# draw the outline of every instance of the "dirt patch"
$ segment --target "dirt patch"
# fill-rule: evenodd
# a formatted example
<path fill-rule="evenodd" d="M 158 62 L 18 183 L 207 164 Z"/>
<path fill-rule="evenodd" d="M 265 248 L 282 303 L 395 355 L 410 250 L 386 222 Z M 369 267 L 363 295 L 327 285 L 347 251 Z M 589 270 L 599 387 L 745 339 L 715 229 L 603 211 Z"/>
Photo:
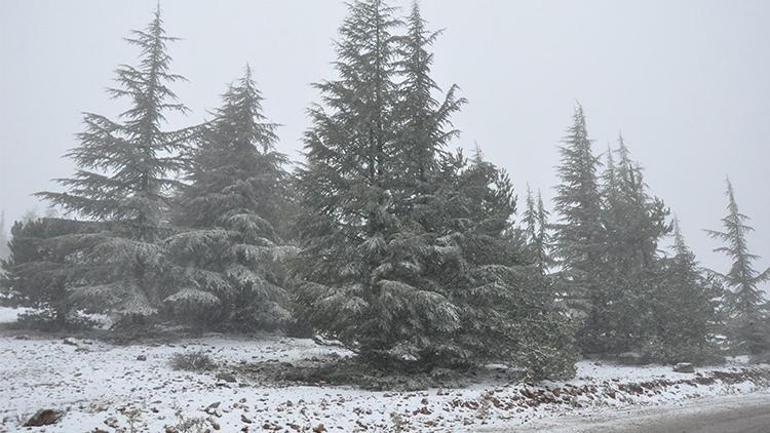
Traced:
<path fill-rule="evenodd" d="M 426 371 L 405 363 L 401 366 L 391 366 L 380 368 L 351 357 L 328 357 L 326 358 L 313 358 L 295 363 L 270 361 L 240 364 L 229 368 L 236 374 L 260 385 L 283 386 L 305 385 L 310 386 L 354 386 L 365 390 L 384 391 L 414 391 L 435 388 L 462 388 L 473 384 L 493 381 L 497 383 L 518 382 L 522 377 L 522 372 L 514 369 L 478 367 L 456 369 L 436 368 Z"/>

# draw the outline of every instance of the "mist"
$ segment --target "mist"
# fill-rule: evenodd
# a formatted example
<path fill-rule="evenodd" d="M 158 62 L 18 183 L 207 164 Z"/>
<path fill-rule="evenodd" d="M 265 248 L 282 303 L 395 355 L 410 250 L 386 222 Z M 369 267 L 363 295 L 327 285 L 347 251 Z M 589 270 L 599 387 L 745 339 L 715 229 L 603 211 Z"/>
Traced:
<path fill-rule="evenodd" d="M 622 133 L 634 157 L 644 166 L 648 183 L 680 219 L 684 232 L 703 265 L 723 270 L 727 261 L 711 251 L 718 246 L 701 231 L 718 228 L 725 209 L 724 178 L 731 176 L 742 211 L 751 217 L 756 229 L 750 244 L 766 265 L 770 256 L 770 201 L 761 190 L 770 180 L 766 165 L 770 147 L 770 52 L 763 43 L 770 38 L 770 5 L 762 0 L 727 3 L 719 1 L 644 2 L 570 1 L 512 2 L 485 0 L 473 2 L 425 0 L 421 5 L 430 24 L 446 30 L 435 46 L 435 81 L 444 88 L 456 83 L 470 103 L 454 119 L 463 136 L 454 144 L 471 150 L 477 142 L 487 157 L 509 172 L 521 196 L 528 183 L 549 198 L 553 195 L 557 150 L 576 100 L 584 106 L 595 151 L 601 154 Z M 137 54 L 123 42 L 127 29 L 140 27 L 155 4 L 154 0 L 127 3 L 92 1 L 3 1 L 0 18 L 0 119 L 0 204 L 10 222 L 32 209 L 44 214 L 46 206 L 30 195 L 54 187 L 49 179 L 67 176 L 74 167 L 62 155 L 76 144 L 74 134 L 81 129 L 81 112 L 116 114 L 120 108 L 101 91 L 112 83 L 114 66 L 131 61 Z M 300 162 L 301 138 L 308 125 L 306 110 L 317 94 L 309 84 L 332 74 L 333 40 L 346 8 L 341 2 L 271 1 L 238 1 L 214 5 L 205 1 L 163 1 L 168 33 L 184 38 L 169 48 L 177 71 L 190 80 L 175 87 L 180 99 L 192 109 L 186 119 L 171 118 L 172 126 L 203 121 L 222 93 L 249 62 L 266 99 L 265 112 L 280 124 L 278 149 Z M 409 2 L 393 2 L 404 9 Z"/>

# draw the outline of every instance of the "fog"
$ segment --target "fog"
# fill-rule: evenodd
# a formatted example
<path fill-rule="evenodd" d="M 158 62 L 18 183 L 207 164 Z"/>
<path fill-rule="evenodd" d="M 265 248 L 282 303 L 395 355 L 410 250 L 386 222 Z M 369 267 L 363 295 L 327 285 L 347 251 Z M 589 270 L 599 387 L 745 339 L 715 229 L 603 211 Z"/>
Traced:
<path fill-rule="evenodd" d="M 434 28 L 447 28 L 436 44 L 435 78 L 445 88 L 456 82 L 471 103 L 454 118 L 463 135 L 456 145 L 471 148 L 477 141 L 488 159 L 508 170 L 520 194 L 527 182 L 550 198 L 556 181 L 557 147 L 570 118 L 576 99 L 584 106 L 597 153 L 603 151 L 622 132 L 635 158 L 645 166 L 647 181 L 680 218 L 685 234 L 702 263 L 723 270 L 726 261 L 710 251 L 718 245 L 703 234 L 702 228 L 718 228 L 725 212 L 724 179 L 728 174 L 735 185 L 739 204 L 757 230 L 750 239 L 752 250 L 763 257 L 758 269 L 770 261 L 770 201 L 767 194 L 770 123 L 770 1 L 547 1 L 514 2 L 499 0 L 451 1 L 422 0 L 423 12 Z M 75 144 L 74 134 L 81 130 L 81 111 L 116 114 L 120 107 L 102 91 L 112 84 L 113 71 L 117 64 L 134 62 L 137 53 L 121 39 L 133 28 L 141 28 L 149 20 L 156 1 L 0 1 L 0 206 L 11 221 L 30 209 L 43 213 L 46 207 L 30 194 L 57 187 L 49 179 L 68 176 L 74 168 L 62 155 Z M 190 80 L 175 87 L 180 98 L 192 111 L 186 119 L 170 119 L 175 126 L 203 121 L 228 82 L 238 77 L 247 61 L 266 99 L 265 114 L 281 124 L 279 149 L 300 161 L 300 137 L 309 124 L 304 111 L 318 96 L 309 83 L 332 76 L 333 40 L 346 8 L 340 1 L 239 1 L 217 2 L 164 0 L 162 6 L 168 34 L 184 38 L 170 47 L 174 70 Z"/>

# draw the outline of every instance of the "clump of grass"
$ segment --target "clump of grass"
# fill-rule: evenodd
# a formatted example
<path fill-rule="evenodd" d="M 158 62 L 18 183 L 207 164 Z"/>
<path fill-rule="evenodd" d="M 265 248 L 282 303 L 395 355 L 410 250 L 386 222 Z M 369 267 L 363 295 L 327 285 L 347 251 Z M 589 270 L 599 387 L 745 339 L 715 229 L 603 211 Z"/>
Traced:
<path fill-rule="evenodd" d="M 179 421 L 175 426 L 171 427 L 167 426 L 165 431 L 171 433 L 206 433 L 210 431 L 208 422 L 203 417 L 186 418 L 178 411 L 176 415 Z"/>
<path fill-rule="evenodd" d="M 193 351 L 195 352 L 179 353 L 173 355 L 170 362 L 172 369 L 177 370 L 199 372 L 208 371 L 214 369 L 215 365 L 209 355 L 204 351 Z"/>

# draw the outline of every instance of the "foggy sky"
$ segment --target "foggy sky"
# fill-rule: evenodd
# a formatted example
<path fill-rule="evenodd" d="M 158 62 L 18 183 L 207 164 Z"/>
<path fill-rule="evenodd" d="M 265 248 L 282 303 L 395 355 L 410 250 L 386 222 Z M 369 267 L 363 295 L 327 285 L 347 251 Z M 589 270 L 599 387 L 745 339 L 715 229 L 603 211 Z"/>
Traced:
<path fill-rule="evenodd" d="M 724 177 L 731 176 L 742 212 L 750 215 L 757 232 L 750 237 L 750 247 L 763 257 L 759 265 L 770 263 L 770 202 L 768 198 L 770 134 L 770 2 L 763 0 L 595 1 L 422 0 L 423 12 L 433 28 L 447 28 L 435 47 L 434 77 L 444 89 L 456 82 L 470 102 L 454 121 L 463 134 L 457 145 L 470 149 L 477 140 L 487 158 L 509 171 L 520 195 L 528 182 L 550 199 L 556 182 L 557 146 L 569 124 L 576 99 L 584 105 L 596 152 L 603 152 L 621 131 L 635 158 L 645 167 L 648 185 L 679 215 L 687 239 L 703 264 L 725 271 L 725 260 L 710 251 L 717 245 L 703 234 L 702 228 L 720 228 L 720 218 L 725 215 Z M 30 209 L 46 211 L 30 194 L 57 187 L 49 179 L 71 175 L 74 167 L 62 155 L 76 144 L 74 134 L 81 130 L 82 111 L 116 115 L 121 107 L 102 91 L 112 85 L 113 71 L 119 63 L 135 63 L 137 52 L 122 40 L 131 29 L 143 27 L 150 19 L 156 0 L 124 1 L 0 0 L 0 207 L 11 221 Z M 332 76 L 333 38 L 346 10 L 339 0 L 269 0 L 217 1 L 163 0 L 162 7 L 168 33 L 184 39 L 170 46 L 174 71 L 191 80 L 173 87 L 192 111 L 186 119 L 172 118 L 173 127 L 204 121 L 208 110 L 216 107 L 227 83 L 239 77 L 248 61 L 265 98 L 265 115 L 281 125 L 279 150 L 300 161 L 301 135 L 309 123 L 304 110 L 319 97 L 308 84 Z M 392 2 L 407 7 L 407 1 Z"/>

